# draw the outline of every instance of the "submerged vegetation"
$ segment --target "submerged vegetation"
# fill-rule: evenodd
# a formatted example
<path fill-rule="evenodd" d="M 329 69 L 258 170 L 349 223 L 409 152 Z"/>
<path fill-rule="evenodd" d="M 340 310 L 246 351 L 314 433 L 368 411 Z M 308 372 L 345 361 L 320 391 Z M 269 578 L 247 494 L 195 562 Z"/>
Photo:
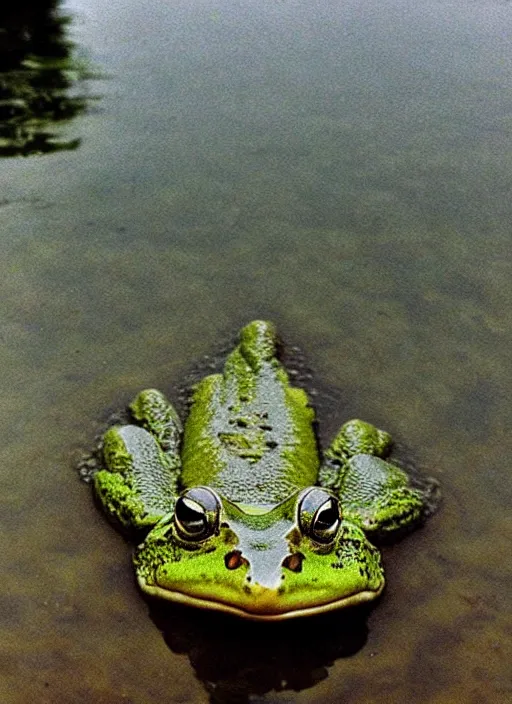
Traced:
<path fill-rule="evenodd" d="M 79 137 L 70 139 L 63 134 L 58 125 L 70 120 L 85 110 L 91 98 L 78 91 L 87 79 L 97 77 L 88 66 L 86 60 L 78 58 L 73 44 L 66 35 L 71 18 L 60 13 L 60 0 L 19 0 L 15 3 L 7 2 L 0 7 L 0 157 L 39 155 L 55 151 L 76 149 L 80 143 Z"/>

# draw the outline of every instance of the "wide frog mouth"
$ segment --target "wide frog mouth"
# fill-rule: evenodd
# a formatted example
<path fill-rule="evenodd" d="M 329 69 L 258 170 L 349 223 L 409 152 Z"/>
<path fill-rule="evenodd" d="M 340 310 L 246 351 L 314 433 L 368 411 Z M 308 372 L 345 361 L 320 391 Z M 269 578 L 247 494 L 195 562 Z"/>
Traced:
<path fill-rule="evenodd" d="M 379 553 L 358 527 L 342 519 L 337 500 L 326 490 L 314 486 L 298 491 L 276 506 L 270 508 L 235 505 L 206 487 L 196 487 L 181 495 L 173 515 L 161 521 L 138 548 L 135 558 L 139 586 L 148 595 L 183 604 L 227 613 L 251 620 L 274 621 L 318 614 L 367 602 L 378 597 L 385 585 Z"/>
<path fill-rule="evenodd" d="M 302 617 L 313 616 L 336 610 L 355 606 L 370 602 L 379 597 L 383 590 L 385 584 L 383 579 L 377 590 L 366 590 L 342 598 L 338 600 L 309 604 L 305 603 L 297 604 L 294 608 L 280 600 L 277 590 L 272 590 L 255 584 L 245 604 L 241 598 L 240 603 L 228 603 L 178 591 L 174 591 L 154 585 L 148 585 L 143 578 L 138 577 L 138 585 L 148 595 L 183 605 L 206 609 L 224 613 L 254 621 L 279 621 Z M 240 599 L 240 592 L 236 597 Z"/>

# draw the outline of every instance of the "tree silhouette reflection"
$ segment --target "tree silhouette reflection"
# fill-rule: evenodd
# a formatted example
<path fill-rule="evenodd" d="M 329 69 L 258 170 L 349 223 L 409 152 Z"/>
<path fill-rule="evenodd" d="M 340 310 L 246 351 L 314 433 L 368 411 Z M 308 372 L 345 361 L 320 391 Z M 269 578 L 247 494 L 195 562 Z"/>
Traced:
<path fill-rule="evenodd" d="M 84 63 L 75 57 L 74 44 L 65 36 L 71 19 L 61 14 L 59 8 L 60 0 L 19 0 L 15 3 L 3 2 L 0 11 L 0 156 L 23 156 L 75 149 L 80 145 L 80 139 L 67 139 L 60 135 L 57 123 L 68 121 L 84 111 L 90 99 L 77 93 L 79 83 L 94 76 Z"/>

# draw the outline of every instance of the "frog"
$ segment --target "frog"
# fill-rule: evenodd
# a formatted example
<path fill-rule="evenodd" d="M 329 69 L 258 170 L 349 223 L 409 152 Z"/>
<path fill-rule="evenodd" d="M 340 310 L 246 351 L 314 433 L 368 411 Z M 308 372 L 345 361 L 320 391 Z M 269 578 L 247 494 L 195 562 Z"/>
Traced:
<path fill-rule="evenodd" d="M 185 423 L 163 393 L 153 388 L 141 390 L 130 405 L 130 422 L 113 425 L 104 434 L 102 444 L 103 465 L 94 473 L 93 484 L 98 502 L 112 521 L 138 538 L 133 559 L 138 586 L 149 597 L 220 612 L 255 621 L 276 621 L 318 614 L 375 601 L 383 592 L 385 579 L 379 541 L 419 525 L 428 513 L 428 490 L 414 485 L 408 473 L 389 458 L 392 442 L 390 434 L 361 419 L 345 421 L 326 450 L 321 451 L 316 430 L 316 412 L 305 389 L 293 383 L 281 359 L 282 346 L 274 323 L 256 319 L 241 329 L 237 343 L 227 356 L 222 371 L 205 376 L 193 387 Z"/>

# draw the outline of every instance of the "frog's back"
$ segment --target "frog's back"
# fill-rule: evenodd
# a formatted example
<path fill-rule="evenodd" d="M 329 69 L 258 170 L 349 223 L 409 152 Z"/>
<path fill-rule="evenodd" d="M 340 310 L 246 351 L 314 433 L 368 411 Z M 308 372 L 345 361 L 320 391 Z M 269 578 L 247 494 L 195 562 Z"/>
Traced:
<path fill-rule="evenodd" d="M 298 489 L 316 483 L 319 463 L 317 443 L 313 427 L 314 413 L 303 390 L 290 385 L 288 376 L 277 355 L 277 339 L 274 326 L 266 321 L 254 321 L 241 330 L 239 344 L 227 358 L 222 374 L 211 375 L 202 380 L 195 389 L 192 406 L 186 422 L 182 455 L 183 463 L 182 481 L 185 487 L 203 484 L 214 488 L 231 501 L 258 506 L 274 505 Z"/>

